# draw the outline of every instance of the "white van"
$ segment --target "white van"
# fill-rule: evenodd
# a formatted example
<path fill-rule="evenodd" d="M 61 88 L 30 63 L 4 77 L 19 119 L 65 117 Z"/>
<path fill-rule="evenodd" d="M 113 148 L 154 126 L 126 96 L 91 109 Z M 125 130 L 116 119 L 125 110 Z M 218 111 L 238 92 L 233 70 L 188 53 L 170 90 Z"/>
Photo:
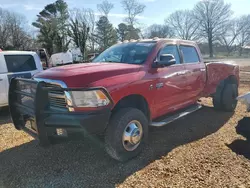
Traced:
<path fill-rule="evenodd" d="M 74 48 L 70 49 L 66 52 L 70 52 L 72 55 L 74 64 L 75 63 L 79 63 L 84 61 L 84 58 L 81 52 L 80 48 Z"/>
<path fill-rule="evenodd" d="M 52 55 L 50 59 L 50 62 L 53 67 L 58 66 L 70 64 L 74 63 L 73 62 L 73 57 L 71 53 L 69 52 L 63 52 L 61 53 L 57 53 Z"/>
<path fill-rule="evenodd" d="M 43 68 L 39 57 L 36 52 L 14 51 L 0 51 L 0 108 L 6 106 L 8 106 L 8 97 L 9 83 L 12 78 L 17 77 L 26 78 L 30 78 L 35 74 L 43 70 Z"/>

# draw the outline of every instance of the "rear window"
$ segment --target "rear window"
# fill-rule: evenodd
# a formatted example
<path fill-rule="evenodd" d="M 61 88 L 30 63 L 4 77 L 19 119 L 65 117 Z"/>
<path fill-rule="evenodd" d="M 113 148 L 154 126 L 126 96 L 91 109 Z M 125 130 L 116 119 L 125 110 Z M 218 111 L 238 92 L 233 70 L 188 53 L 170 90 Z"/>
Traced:
<path fill-rule="evenodd" d="M 195 48 L 190 46 L 180 46 L 180 49 L 183 55 L 184 61 L 184 63 L 198 63 L 200 61 L 199 58 L 198 54 Z"/>
<path fill-rule="evenodd" d="M 7 64 L 8 72 L 20 72 L 31 71 L 36 70 L 36 65 L 33 56 L 29 55 L 4 55 L 6 63 Z"/>

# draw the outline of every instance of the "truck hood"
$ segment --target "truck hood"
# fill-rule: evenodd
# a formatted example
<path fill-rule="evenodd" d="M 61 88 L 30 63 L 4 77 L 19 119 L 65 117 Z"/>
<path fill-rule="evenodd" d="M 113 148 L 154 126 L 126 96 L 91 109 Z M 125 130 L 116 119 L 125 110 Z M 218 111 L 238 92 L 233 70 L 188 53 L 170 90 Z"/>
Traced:
<path fill-rule="evenodd" d="M 142 66 L 143 65 L 136 65 L 117 63 L 87 63 L 83 64 L 79 64 L 69 65 L 58 67 L 52 68 L 35 75 L 35 78 L 42 78 L 56 80 L 60 80 L 66 83 L 68 87 L 85 87 L 92 86 L 92 83 L 99 81 L 103 79 L 115 77 L 124 75 L 138 72 Z M 126 79 L 127 81 L 131 78 L 127 77 Z M 112 81 L 115 82 L 115 80 Z"/>

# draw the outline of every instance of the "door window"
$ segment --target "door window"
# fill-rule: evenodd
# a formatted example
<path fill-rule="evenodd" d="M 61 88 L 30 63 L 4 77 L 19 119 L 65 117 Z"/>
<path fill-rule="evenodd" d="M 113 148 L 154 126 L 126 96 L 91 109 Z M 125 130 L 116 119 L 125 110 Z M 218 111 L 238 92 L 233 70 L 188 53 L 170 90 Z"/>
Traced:
<path fill-rule="evenodd" d="M 4 55 L 7 66 L 8 72 L 20 72 L 31 71 L 36 70 L 36 65 L 33 56 L 29 55 Z"/>
<path fill-rule="evenodd" d="M 170 45 L 165 47 L 160 51 L 159 56 L 159 57 L 163 54 L 169 54 L 173 55 L 176 61 L 176 64 L 180 64 L 180 58 L 177 46 L 173 45 Z"/>
<path fill-rule="evenodd" d="M 196 47 L 188 46 L 180 46 L 180 49 L 182 53 L 183 57 L 184 63 L 198 63 L 200 62 L 198 54 L 195 48 Z"/>

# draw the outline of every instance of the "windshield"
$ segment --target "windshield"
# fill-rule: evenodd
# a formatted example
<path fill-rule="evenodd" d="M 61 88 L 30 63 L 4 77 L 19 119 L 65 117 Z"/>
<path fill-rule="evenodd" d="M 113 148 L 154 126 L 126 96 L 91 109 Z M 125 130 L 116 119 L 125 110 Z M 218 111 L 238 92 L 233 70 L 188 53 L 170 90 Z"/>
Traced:
<path fill-rule="evenodd" d="M 134 43 L 125 43 L 116 45 L 109 48 L 102 53 L 96 58 L 91 62 L 113 62 L 118 63 L 137 64 L 141 64 L 145 62 L 149 54 L 153 48 L 155 46 L 156 42 L 138 42 Z"/>

